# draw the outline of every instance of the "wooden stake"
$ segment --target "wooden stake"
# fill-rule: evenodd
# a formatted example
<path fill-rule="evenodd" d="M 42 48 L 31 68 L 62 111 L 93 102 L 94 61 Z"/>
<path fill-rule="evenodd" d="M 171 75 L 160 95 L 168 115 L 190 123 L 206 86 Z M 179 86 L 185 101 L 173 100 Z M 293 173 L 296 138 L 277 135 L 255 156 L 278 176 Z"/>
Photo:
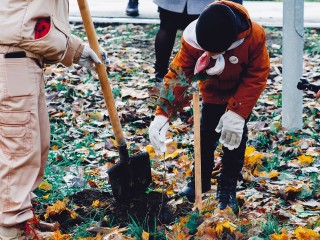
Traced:
<path fill-rule="evenodd" d="M 195 93 L 193 94 L 193 98 L 194 126 L 194 151 L 195 157 L 194 155 L 195 163 L 195 205 L 198 209 L 200 213 L 202 210 L 202 191 L 201 170 L 201 155 L 200 134 L 200 110 L 199 93 Z"/>

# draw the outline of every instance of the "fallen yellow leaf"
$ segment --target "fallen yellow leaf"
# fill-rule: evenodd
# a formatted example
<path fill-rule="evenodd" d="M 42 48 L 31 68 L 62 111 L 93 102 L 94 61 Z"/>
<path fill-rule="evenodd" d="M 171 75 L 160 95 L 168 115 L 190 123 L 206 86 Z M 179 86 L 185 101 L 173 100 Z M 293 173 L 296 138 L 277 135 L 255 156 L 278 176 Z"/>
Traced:
<path fill-rule="evenodd" d="M 48 199 L 50 195 L 51 194 L 48 194 L 43 196 L 44 199 Z"/>
<path fill-rule="evenodd" d="M 253 146 L 249 146 L 247 147 L 246 148 L 245 153 L 245 157 L 249 157 L 251 154 L 255 152 L 255 148 Z"/>
<path fill-rule="evenodd" d="M 173 190 L 176 183 L 176 180 L 174 180 L 166 190 L 166 194 L 169 195 L 174 195 L 174 194 Z"/>
<path fill-rule="evenodd" d="M 66 203 L 61 201 L 58 201 L 51 206 L 47 207 L 46 212 L 44 215 L 45 219 L 46 219 L 50 216 L 56 215 L 62 213 L 60 212 L 67 211 L 69 213 L 71 218 L 75 219 L 77 218 L 77 214 L 66 207 Z"/>
<path fill-rule="evenodd" d="M 256 168 L 253 173 L 254 176 L 257 177 L 265 177 L 271 179 L 273 179 L 279 176 L 279 174 L 277 170 L 273 170 L 270 172 L 263 171 L 261 172 L 258 171 L 257 168 Z"/>
<path fill-rule="evenodd" d="M 281 234 L 277 234 L 277 233 L 272 234 L 269 236 L 271 240 L 289 240 L 289 237 L 287 231 L 284 229 L 283 229 Z"/>
<path fill-rule="evenodd" d="M 55 151 L 57 151 L 59 147 L 57 145 L 53 145 L 55 146 L 52 146 L 52 150 Z"/>
<path fill-rule="evenodd" d="M 116 146 L 117 148 L 117 143 L 115 139 L 109 138 L 113 143 L 115 148 Z"/>
<path fill-rule="evenodd" d="M 39 188 L 40 189 L 46 191 L 47 191 L 51 190 L 52 186 L 52 185 L 47 182 L 49 181 L 44 181 L 40 183 Z"/>
<path fill-rule="evenodd" d="M 291 192 L 300 192 L 302 190 L 302 186 L 300 185 L 296 186 L 298 187 L 292 186 L 288 186 L 285 190 L 286 193 Z"/>
<path fill-rule="evenodd" d="M 65 203 L 61 201 L 57 201 L 57 202 L 53 204 L 54 205 L 48 207 L 46 210 L 46 212 L 44 216 L 46 220 L 50 215 L 60 214 L 58 213 L 60 213 L 64 210 L 66 210 L 66 205 Z"/>
<path fill-rule="evenodd" d="M 166 153 L 170 154 L 171 153 L 175 152 L 178 148 L 178 146 L 176 142 L 171 142 L 167 144 L 166 145 L 167 149 Z"/>
<path fill-rule="evenodd" d="M 53 240 L 69 240 L 71 239 L 71 235 L 67 234 L 61 234 L 60 230 L 56 230 L 58 231 L 55 231 L 53 236 L 52 239 Z"/>
<path fill-rule="evenodd" d="M 193 172 L 191 169 L 189 169 L 185 172 L 186 176 L 187 177 L 191 177 Z"/>
<path fill-rule="evenodd" d="M 319 240 L 320 236 L 320 234 L 310 229 L 304 228 L 300 226 L 295 229 L 294 233 L 297 239 L 298 240 Z"/>
<path fill-rule="evenodd" d="M 152 158 L 156 156 L 156 154 L 154 148 L 152 145 L 147 145 L 146 148 L 146 153 L 147 151 L 151 159 Z"/>
<path fill-rule="evenodd" d="M 313 160 L 312 156 L 310 156 L 302 155 L 298 157 L 299 164 L 300 163 L 303 165 L 307 165 L 312 163 L 313 161 Z"/>
<path fill-rule="evenodd" d="M 92 202 L 92 207 L 99 207 L 100 205 L 100 201 L 98 200 L 96 200 Z"/>
<path fill-rule="evenodd" d="M 227 221 L 228 222 L 217 223 L 215 230 L 218 231 L 216 232 L 220 234 L 222 233 L 226 230 L 229 230 L 231 233 L 235 231 L 236 230 L 236 226 L 233 224 Z"/>
<path fill-rule="evenodd" d="M 189 216 L 185 216 L 187 217 L 181 217 L 179 218 L 180 222 L 180 226 L 182 226 L 182 227 L 188 222 L 189 218 Z"/>
<path fill-rule="evenodd" d="M 96 119 L 102 121 L 104 117 L 102 113 L 101 115 L 101 112 L 95 111 L 93 112 L 88 112 L 88 116 L 93 119 Z"/>
<path fill-rule="evenodd" d="M 143 230 L 142 236 L 142 240 L 148 240 L 149 238 L 149 233 L 144 231 Z"/>

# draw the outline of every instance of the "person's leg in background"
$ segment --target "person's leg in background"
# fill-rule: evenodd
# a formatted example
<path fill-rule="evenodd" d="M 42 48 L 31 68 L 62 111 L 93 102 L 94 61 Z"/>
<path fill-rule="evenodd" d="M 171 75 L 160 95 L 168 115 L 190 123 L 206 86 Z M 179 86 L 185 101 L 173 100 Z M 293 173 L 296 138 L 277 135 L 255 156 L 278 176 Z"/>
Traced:
<path fill-rule="evenodd" d="M 128 5 L 127 3 L 126 14 L 129 16 L 137 16 L 139 15 L 138 6 L 139 2 L 138 4 L 138 0 L 129 0 Z"/>
<path fill-rule="evenodd" d="M 162 82 L 164 77 L 168 71 L 168 67 L 169 61 L 174 44 L 177 32 L 177 28 L 175 24 L 175 20 L 173 20 L 178 13 L 171 12 L 166 10 L 159 7 L 160 27 L 155 39 L 155 55 L 156 59 L 155 64 L 155 77 L 157 82 Z"/>
<path fill-rule="evenodd" d="M 182 13 L 178 13 L 166 10 L 159 7 L 160 28 L 156 36 L 155 41 L 155 53 L 156 57 L 155 68 L 155 76 L 157 82 L 162 82 L 164 77 L 168 71 L 169 62 L 172 52 L 176 37 L 177 30 L 183 30 L 190 23 L 200 15 L 188 15 L 186 10 Z"/>
<path fill-rule="evenodd" d="M 41 115 L 48 113 L 43 111 L 45 104 L 45 96 L 43 86 L 40 92 L 40 86 L 43 85 L 43 71 L 31 58 L 5 59 L 0 53 L 0 116 L 1 136 L 0 151 L 0 238 L 9 239 L 18 239 L 19 235 L 23 234 L 21 230 L 28 220 L 33 218 L 33 211 L 31 202 L 32 192 L 39 184 L 43 175 L 44 165 L 46 162 L 49 145 L 49 136 L 50 132 L 48 118 Z"/>

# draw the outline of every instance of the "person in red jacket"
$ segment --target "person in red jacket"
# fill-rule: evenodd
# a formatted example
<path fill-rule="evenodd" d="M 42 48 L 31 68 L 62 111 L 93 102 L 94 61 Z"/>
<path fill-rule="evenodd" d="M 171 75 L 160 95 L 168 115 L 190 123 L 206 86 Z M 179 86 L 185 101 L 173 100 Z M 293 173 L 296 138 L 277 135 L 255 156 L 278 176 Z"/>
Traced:
<path fill-rule="evenodd" d="M 198 79 L 200 92 L 202 97 L 201 126 L 201 151 L 202 191 L 206 193 L 211 187 L 211 175 L 214 165 L 213 156 L 219 140 L 223 147 L 222 167 L 217 190 L 218 208 L 223 209 L 229 206 L 237 211 L 236 190 L 237 181 L 242 169 L 247 139 L 247 128 L 246 124 L 249 119 L 252 110 L 265 87 L 270 67 L 269 58 L 266 46 L 266 37 L 263 28 L 251 20 L 247 11 L 242 5 L 229 1 L 219 1 L 211 4 L 200 14 L 199 18 L 190 24 L 183 33 L 181 47 L 170 65 L 169 72 L 165 75 L 163 93 L 159 99 L 156 115 L 149 128 L 149 138 L 157 153 L 165 152 L 166 148 L 165 141 L 165 136 L 169 126 L 170 117 L 183 108 L 186 98 L 186 90 L 191 83 L 193 79 Z M 194 178 L 180 192 L 180 196 L 186 196 L 189 200 L 194 201 L 195 193 Z"/>

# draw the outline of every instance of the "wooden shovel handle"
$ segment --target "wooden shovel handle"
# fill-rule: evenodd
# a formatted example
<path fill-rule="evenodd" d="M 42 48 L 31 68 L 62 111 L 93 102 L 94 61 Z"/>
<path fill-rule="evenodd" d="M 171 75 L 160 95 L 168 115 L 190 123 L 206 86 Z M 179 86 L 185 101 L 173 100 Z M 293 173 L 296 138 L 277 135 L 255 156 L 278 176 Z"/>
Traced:
<path fill-rule="evenodd" d="M 195 157 L 194 155 L 195 161 L 195 205 L 198 209 L 200 212 L 202 209 L 202 191 L 201 170 L 201 151 L 200 124 L 200 108 L 199 93 L 194 93 L 193 96 L 193 102 L 194 122 L 194 151 Z"/>
<path fill-rule="evenodd" d="M 96 68 L 99 78 L 105 102 L 108 110 L 109 116 L 113 130 L 118 146 L 122 146 L 126 144 L 126 142 L 122 130 L 115 103 L 113 96 L 111 87 L 108 78 L 105 64 L 95 64 Z M 102 58 L 98 41 L 93 23 L 90 12 L 88 4 L 86 0 L 78 0 L 78 4 L 83 22 L 84 27 L 88 38 L 89 45 L 99 57 L 102 62 Z"/>

